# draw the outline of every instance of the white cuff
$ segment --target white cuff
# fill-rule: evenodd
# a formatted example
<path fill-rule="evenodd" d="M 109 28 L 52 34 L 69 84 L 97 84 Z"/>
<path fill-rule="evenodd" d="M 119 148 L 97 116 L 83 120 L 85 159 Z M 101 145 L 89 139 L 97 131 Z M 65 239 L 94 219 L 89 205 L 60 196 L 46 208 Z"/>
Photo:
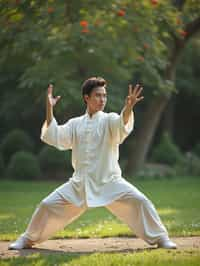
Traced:
<path fill-rule="evenodd" d="M 52 130 L 52 128 L 54 128 L 57 124 L 57 122 L 55 118 L 53 116 L 53 118 L 48 126 L 47 127 L 47 123 L 46 119 L 42 126 L 40 138 L 41 140 L 45 141 L 46 138 Z"/>
<path fill-rule="evenodd" d="M 134 114 L 132 110 L 131 113 L 132 114 L 130 114 L 128 122 L 125 124 L 124 125 L 123 114 L 124 110 L 123 109 L 120 115 L 120 121 L 121 127 L 126 134 L 130 134 L 134 127 Z"/>

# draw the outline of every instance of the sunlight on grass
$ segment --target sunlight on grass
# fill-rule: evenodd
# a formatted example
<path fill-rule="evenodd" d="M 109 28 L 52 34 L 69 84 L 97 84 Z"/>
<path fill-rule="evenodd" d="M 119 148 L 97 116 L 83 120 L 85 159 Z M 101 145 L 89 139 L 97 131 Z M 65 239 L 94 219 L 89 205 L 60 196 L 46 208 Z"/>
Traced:
<path fill-rule="evenodd" d="M 185 236 L 200 235 L 200 195 L 199 191 L 200 183 L 200 178 L 184 178 L 153 180 L 144 180 L 135 182 L 134 185 L 147 195 L 154 204 L 159 213 L 164 224 L 168 229 L 170 236 Z M 58 182 L 31 182 L 1 181 L 0 184 L 0 240 L 14 240 L 24 231 L 38 203 L 53 190 L 60 185 Z M 86 238 L 91 237 L 126 236 L 134 236 L 134 232 L 129 229 L 127 225 L 123 224 L 105 208 L 100 207 L 98 208 L 91 208 L 78 219 L 51 238 L 75 238 L 82 237 Z"/>
<path fill-rule="evenodd" d="M 16 215 L 12 214 L 6 213 L 8 214 L 0 214 L 0 220 L 6 220 L 12 218 L 12 219 L 16 217 L 14 216 Z"/>
<path fill-rule="evenodd" d="M 24 257 L 4 259 L 0 261 L 0 266 L 8 266 L 13 265 L 28 266 L 89 266 L 87 265 L 97 266 L 149 266 L 199 266 L 200 256 L 200 251 L 196 249 L 186 250 L 162 250 L 147 250 L 138 252 L 117 253 L 97 253 L 85 255 L 81 254 L 60 254 L 42 255 L 38 253 Z"/>
<path fill-rule="evenodd" d="M 177 209 L 168 208 L 160 209 L 159 208 L 157 209 L 160 215 L 165 216 L 163 215 L 168 215 L 177 214 L 178 211 L 179 213 L 179 210 Z"/>

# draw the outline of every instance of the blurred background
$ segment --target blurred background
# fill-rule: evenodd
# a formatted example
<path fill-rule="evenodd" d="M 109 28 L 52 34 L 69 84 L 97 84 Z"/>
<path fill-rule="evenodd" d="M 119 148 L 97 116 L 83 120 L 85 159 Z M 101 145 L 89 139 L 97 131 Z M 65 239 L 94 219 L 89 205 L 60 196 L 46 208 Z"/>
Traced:
<path fill-rule="evenodd" d="M 81 85 L 84 80 L 92 76 L 101 76 L 107 80 L 108 101 L 105 112 L 114 111 L 120 113 L 128 90 L 128 84 L 140 83 L 144 88 L 143 92 L 144 100 L 135 107 L 135 129 L 120 148 L 120 162 L 124 175 L 131 180 L 137 177 L 147 177 L 200 176 L 200 67 L 200 0 L 139 0 L 94 0 L 67 0 L 32 1 L 22 0 L 0 0 L 0 7 L 0 122 L 0 179 L 35 180 L 43 180 L 68 179 L 72 173 L 70 151 L 62 152 L 41 142 L 40 136 L 41 127 L 45 119 L 45 100 L 48 83 L 54 83 L 54 94 L 62 97 L 55 109 L 55 116 L 60 125 L 70 118 L 85 114 L 85 106 L 82 100 L 81 91 Z"/>

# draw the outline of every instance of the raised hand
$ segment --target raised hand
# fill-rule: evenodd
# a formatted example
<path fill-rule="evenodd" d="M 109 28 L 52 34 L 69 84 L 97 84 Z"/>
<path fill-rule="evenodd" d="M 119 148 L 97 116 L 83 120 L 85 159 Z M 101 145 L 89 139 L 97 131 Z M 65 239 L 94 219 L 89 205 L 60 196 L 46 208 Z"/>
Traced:
<path fill-rule="evenodd" d="M 129 88 L 128 96 L 126 98 L 125 104 L 127 108 L 132 109 L 137 102 L 141 101 L 144 97 L 145 96 L 140 96 L 142 89 L 143 91 L 143 87 L 141 87 L 138 83 L 134 88 L 130 83 Z"/>
<path fill-rule="evenodd" d="M 58 101 L 61 97 L 62 96 L 59 96 L 53 97 L 52 92 L 53 94 L 53 85 L 51 84 L 49 84 L 48 89 L 47 97 L 48 101 L 52 108 L 53 107 L 54 107 Z"/>

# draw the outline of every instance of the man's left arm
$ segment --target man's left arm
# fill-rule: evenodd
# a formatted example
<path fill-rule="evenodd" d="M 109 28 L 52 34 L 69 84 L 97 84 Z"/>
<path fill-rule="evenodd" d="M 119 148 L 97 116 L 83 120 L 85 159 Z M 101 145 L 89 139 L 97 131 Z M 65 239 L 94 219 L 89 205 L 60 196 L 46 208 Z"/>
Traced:
<path fill-rule="evenodd" d="M 125 101 L 125 105 L 123 109 L 123 120 L 125 126 L 128 122 L 131 115 L 133 111 L 133 108 L 137 102 L 141 101 L 144 97 L 145 96 L 140 96 L 141 92 L 144 89 L 138 84 L 134 87 L 131 85 L 129 85 L 129 89 L 128 96 L 127 96 Z"/>

